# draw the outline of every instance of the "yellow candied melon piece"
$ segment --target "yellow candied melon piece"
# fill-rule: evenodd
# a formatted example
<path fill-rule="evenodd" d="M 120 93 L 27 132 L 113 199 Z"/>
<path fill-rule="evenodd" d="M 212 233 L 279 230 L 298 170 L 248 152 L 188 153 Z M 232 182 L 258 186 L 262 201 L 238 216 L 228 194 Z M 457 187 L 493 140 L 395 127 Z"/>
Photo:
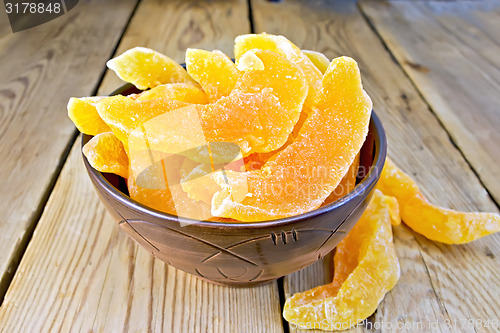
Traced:
<path fill-rule="evenodd" d="M 500 231 L 500 216 L 498 213 L 476 212 L 462 212 L 439 207 L 428 202 L 413 179 L 401 170 L 389 159 L 387 159 L 379 181 L 376 187 L 387 195 L 395 197 L 398 202 L 402 221 L 416 232 L 425 236 L 426 238 L 448 244 L 461 244 L 470 242 L 490 234 Z"/>
<path fill-rule="evenodd" d="M 192 105 L 181 110 L 177 110 L 175 115 L 166 115 L 156 118 L 147 128 L 147 137 L 156 139 L 149 143 L 152 149 L 167 152 L 173 152 L 172 137 L 179 139 L 177 143 L 182 146 L 182 137 L 176 134 L 177 130 L 169 125 L 177 120 L 170 118 L 177 115 L 182 118 L 183 113 L 191 115 L 195 109 L 199 116 L 199 123 L 207 142 L 231 142 L 236 144 L 241 148 L 241 152 L 245 156 L 255 152 L 264 152 L 276 150 L 286 142 L 300 116 L 302 105 L 307 93 L 307 85 L 303 76 L 296 66 L 276 53 L 268 51 L 257 51 L 257 55 L 262 61 L 265 66 L 265 70 L 245 72 L 237 82 L 233 91 L 226 97 L 222 97 L 214 103 L 203 105 Z M 140 138 L 144 136 L 139 130 L 135 135 L 136 142 L 141 142 Z M 189 140 L 188 136 L 183 139 Z"/>
<path fill-rule="evenodd" d="M 106 97 L 88 97 L 76 98 L 72 97 L 69 101 L 67 107 L 69 117 L 73 122 L 79 131 L 85 134 L 92 135 L 96 135 L 102 133 L 112 131 L 100 117 L 96 108 L 96 104 Z"/>
<path fill-rule="evenodd" d="M 353 190 L 356 184 L 356 181 L 360 159 L 360 155 L 359 152 L 354 161 L 351 165 L 339 184 L 333 191 L 325 200 L 322 205 L 326 205 L 335 201 L 341 198 L 346 195 Z"/>
<path fill-rule="evenodd" d="M 194 83 L 194 81 L 189 75 L 183 67 L 167 56 L 161 53 L 145 47 L 136 47 L 126 51 L 118 57 L 112 59 L 107 62 L 107 67 L 115 72 L 118 77 L 126 82 L 132 83 L 139 89 L 144 90 L 148 88 L 152 88 L 162 84 L 171 83 Z"/>
<path fill-rule="evenodd" d="M 188 74 L 197 81 L 203 89 L 212 103 L 223 97 L 228 96 L 233 89 L 236 82 L 240 76 L 240 74 L 235 65 L 225 54 L 218 50 L 210 51 L 189 48 L 186 52 L 186 66 Z"/>
<path fill-rule="evenodd" d="M 262 34 L 249 34 L 236 37 L 234 51 L 237 64 L 238 64 L 239 60 L 246 52 L 254 49 L 272 51 L 284 56 L 285 58 L 293 63 L 302 71 L 306 78 L 308 85 L 308 95 L 305 104 L 309 106 L 313 105 L 321 90 L 322 73 L 298 47 L 286 38 L 284 36 L 274 35 L 264 33 Z"/>
<path fill-rule="evenodd" d="M 117 139 L 115 135 L 111 132 L 104 132 L 96 135 L 86 143 L 82 149 L 83 153 L 92 167 L 100 172 L 113 173 L 118 175 L 124 178 L 128 178 L 128 173 L 129 163 L 127 154 L 121 141 Z"/>

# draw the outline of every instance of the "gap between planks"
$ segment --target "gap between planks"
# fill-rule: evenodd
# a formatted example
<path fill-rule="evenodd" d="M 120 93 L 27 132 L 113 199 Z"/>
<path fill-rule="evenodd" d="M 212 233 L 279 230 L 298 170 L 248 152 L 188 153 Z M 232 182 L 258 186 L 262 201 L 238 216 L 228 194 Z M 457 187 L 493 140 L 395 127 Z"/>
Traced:
<path fill-rule="evenodd" d="M 498 209 L 500 209 L 500 203 L 490 190 L 476 168 L 471 162 L 467 155 L 457 142 L 452 134 L 428 99 L 419 87 L 415 81 L 409 74 L 405 67 L 397 59 L 396 55 L 377 29 L 375 23 L 366 13 L 363 5 L 358 2 L 357 6 L 361 15 L 362 15 L 367 24 L 379 40 L 391 57 L 394 63 L 398 65 L 409 81 L 413 86 L 420 97 L 425 103 L 427 107 L 436 120 L 447 134 L 449 140 L 461 155 L 468 166 L 475 175 L 490 198 L 495 204 Z M 377 0 L 370 0 L 375 1 Z M 436 1 L 438 0 L 431 0 Z"/>
<path fill-rule="evenodd" d="M 6 272 L 0 284 L 0 306 L 2 305 L 5 294 L 9 287 L 23 257 L 30 241 L 41 217 L 52 192 L 71 151 L 72 148 L 79 136 L 79 132 L 75 127 L 73 133 L 67 143 L 58 161 L 59 161 L 57 166 L 49 181 L 49 183 L 42 196 L 33 215 L 33 220 L 26 230 L 17 247 L 12 255 L 12 259 L 8 264 Z M 130 14 L 123 28 L 117 41 L 108 58 L 111 58 L 115 53 L 117 48 L 121 41 L 126 30 L 140 3 L 140 0 L 136 0 L 135 5 Z M 93 96 L 97 93 L 106 72 L 106 66 L 104 66 L 89 96 Z"/>

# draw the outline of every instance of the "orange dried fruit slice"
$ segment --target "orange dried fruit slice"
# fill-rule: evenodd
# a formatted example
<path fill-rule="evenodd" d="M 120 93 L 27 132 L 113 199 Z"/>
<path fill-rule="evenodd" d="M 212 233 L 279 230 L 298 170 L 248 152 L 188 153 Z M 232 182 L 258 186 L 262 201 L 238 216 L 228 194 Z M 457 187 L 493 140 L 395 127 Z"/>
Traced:
<path fill-rule="evenodd" d="M 222 98 L 212 105 L 208 106 L 197 105 L 201 116 L 203 127 L 207 141 L 214 142 L 233 142 L 239 145 L 244 156 L 254 152 L 266 152 L 276 150 L 285 143 L 298 117 L 298 109 L 294 110 L 286 109 L 281 101 L 272 90 L 266 88 L 259 92 L 251 93 L 235 91 L 227 97 Z"/>
<path fill-rule="evenodd" d="M 187 71 L 202 87 L 211 102 L 215 102 L 220 98 L 228 95 L 233 89 L 240 75 L 235 65 L 225 54 L 218 50 L 210 51 L 195 49 L 188 49 L 186 52 L 186 65 Z"/>
<path fill-rule="evenodd" d="M 283 315 L 286 320 L 300 327 L 319 328 L 326 330 L 344 330 L 354 326 L 368 317 L 375 311 L 387 292 L 395 286 L 400 276 L 400 267 L 394 248 L 390 214 L 383 195 L 380 191 L 376 190 L 365 212 L 351 231 L 338 245 L 334 257 L 334 277 L 332 283 L 298 293 L 287 299 L 284 306 Z"/>
<path fill-rule="evenodd" d="M 125 178 L 128 178 L 128 173 L 129 163 L 127 155 L 123 145 L 121 141 L 117 139 L 115 135 L 111 132 L 99 133 L 86 143 L 82 149 L 83 153 L 92 167 L 100 172 L 113 173 Z"/>
<path fill-rule="evenodd" d="M 321 90 L 321 85 L 322 73 L 299 48 L 283 36 L 264 34 L 249 34 L 236 37 L 234 51 L 237 63 L 238 65 L 239 60 L 247 51 L 255 49 L 271 51 L 275 52 L 283 56 L 288 60 L 295 64 L 301 70 L 305 76 L 309 87 L 307 98 L 305 102 L 306 105 L 312 105 L 317 97 Z"/>
<path fill-rule="evenodd" d="M 380 179 L 377 186 L 384 194 L 392 196 L 396 198 L 399 204 L 401 217 L 404 223 L 416 232 L 419 233 L 432 240 L 448 244 L 460 244 L 467 243 L 487 235 L 500 231 L 500 215 L 496 213 L 476 212 L 461 212 L 438 207 L 428 202 L 413 179 L 402 171 L 389 159 L 387 159 Z"/>
<path fill-rule="evenodd" d="M 308 50 L 302 50 L 302 51 L 311 61 L 320 71 L 323 75 L 325 73 L 330 63 L 330 60 L 322 53 L 316 51 Z"/>
<path fill-rule="evenodd" d="M 104 99 L 97 104 L 97 110 L 102 120 L 108 125 L 119 140 L 128 148 L 128 137 L 131 132 L 145 122 L 169 111 L 188 105 L 187 103 L 174 100 L 158 99 L 142 101 L 118 95 Z"/>
<path fill-rule="evenodd" d="M 251 53 L 256 55 L 262 62 L 264 66 L 264 70 L 253 70 L 245 71 L 236 84 L 234 90 L 244 93 L 257 93 L 266 90 L 273 94 L 278 98 L 280 103 L 285 110 L 285 114 L 281 116 L 281 119 L 269 119 L 270 123 L 275 123 L 275 126 L 285 126 L 281 132 L 286 133 L 283 143 L 286 141 L 288 135 L 298 121 L 307 95 L 308 88 L 306 79 L 299 69 L 291 62 L 277 53 L 271 51 L 253 50 Z M 284 121 L 288 117 L 290 121 Z M 267 119 L 261 119 L 262 122 Z"/>
<path fill-rule="evenodd" d="M 355 158 L 353 162 L 339 184 L 325 200 L 322 205 L 325 205 L 331 203 L 339 199 L 347 194 L 353 190 L 356 184 L 356 180 L 360 159 L 360 154 L 358 153 Z"/>
<path fill-rule="evenodd" d="M 73 122 L 79 131 L 85 134 L 94 135 L 105 132 L 112 131 L 100 117 L 97 111 L 96 106 L 97 103 L 105 97 L 89 97 L 75 98 L 71 97 L 69 101 L 67 107 L 69 117 Z"/>
<path fill-rule="evenodd" d="M 367 136 L 372 104 L 370 99 L 363 89 L 358 66 L 352 58 L 341 57 L 333 60 L 322 81 L 322 97 L 317 105 L 308 116 L 294 141 L 283 150 L 272 157 L 261 169 L 243 173 L 227 171 L 227 177 L 233 184 L 222 183 L 220 175 L 213 176 L 222 188 L 213 195 L 212 212 L 217 216 L 231 218 L 242 221 L 263 221 L 301 214 L 319 207 L 326 198 L 338 185 L 359 152 Z M 245 182 L 249 191 L 241 202 L 233 201 L 232 190 L 241 187 Z"/>
<path fill-rule="evenodd" d="M 188 103 L 199 104 L 205 104 L 209 102 L 208 98 L 203 90 L 197 86 L 192 84 L 186 83 L 172 83 L 168 84 L 164 84 L 143 92 L 133 99 L 140 100 L 167 99 L 180 101 Z"/>
<path fill-rule="evenodd" d="M 123 80 L 133 84 L 139 89 L 144 90 L 148 88 L 152 88 L 162 84 L 171 83 L 194 83 L 194 81 L 188 74 L 185 69 L 173 60 L 165 55 L 151 49 L 142 47 L 135 47 L 112 59 L 107 62 L 107 67 L 112 70 Z"/>

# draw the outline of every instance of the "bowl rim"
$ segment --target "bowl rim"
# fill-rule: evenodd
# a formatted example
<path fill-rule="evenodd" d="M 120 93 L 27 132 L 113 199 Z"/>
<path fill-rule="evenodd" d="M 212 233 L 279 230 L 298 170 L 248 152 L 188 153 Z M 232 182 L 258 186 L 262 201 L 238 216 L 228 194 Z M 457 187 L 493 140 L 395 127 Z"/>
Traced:
<path fill-rule="evenodd" d="M 346 195 L 333 202 L 302 214 L 273 220 L 268 220 L 256 222 L 232 222 L 202 221 L 174 215 L 151 208 L 136 201 L 122 192 L 111 184 L 104 176 L 101 172 L 92 167 L 82 152 L 82 156 L 86 169 L 94 175 L 96 180 L 103 189 L 123 204 L 146 214 L 162 220 L 174 221 L 188 225 L 194 225 L 205 228 L 224 229 L 260 229 L 268 227 L 278 227 L 290 225 L 298 221 L 325 214 L 345 204 L 355 197 L 359 194 L 371 189 L 379 179 L 383 167 L 385 163 L 387 152 L 387 141 L 385 131 L 381 121 L 377 114 L 372 109 L 369 125 L 369 127 L 373 126 L 375 131 L 379 135 L 374 135 L 375 146 L 378 147 L 367 175 Z M 132 84 L 125 84 L 110 94 L 110 96 L 117 95 L 134 87 Z M 92 136 L 83 133 L 82 138 L 82 149 L 85 144 Z"/>

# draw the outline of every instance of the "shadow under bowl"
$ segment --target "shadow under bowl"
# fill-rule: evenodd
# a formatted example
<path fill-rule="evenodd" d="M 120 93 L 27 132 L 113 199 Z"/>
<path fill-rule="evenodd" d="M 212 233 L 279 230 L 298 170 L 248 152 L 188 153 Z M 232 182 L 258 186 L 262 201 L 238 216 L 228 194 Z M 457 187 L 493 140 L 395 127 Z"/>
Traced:
<path fill-rule="evenodd" d="M 354 226 L 366 208 L 379 178 L 385 161 L 387 146 L 385 133 L 381 121 L 373 111 L 368 135 L 361 150 L 359 170 L 365 171 L 358 175 L 358 184 L 351 192 L 334 202 L 301 215 L 276 220 L 253 223 L 232 223 L 201 221 L 195 221 L 161 212 L 147 207 L 133 200 L 127 195 L 126 182 L 116 175 L 102 173 L 92 168 L 85 157 L 83 157 L 88 174 L 101 200 L 122 229 L 133 239 L 157 258 L 177 268 L 213 283 L 239 287 L 248 287 L 268 282 L 301 269 L 312 264 L 332 251 Z M 112 93 L 125 95 L 138 92 L 132 85 L 128 84 Z M 82 142 L 82 146 L 92 137 L 84 134 Z"/>

